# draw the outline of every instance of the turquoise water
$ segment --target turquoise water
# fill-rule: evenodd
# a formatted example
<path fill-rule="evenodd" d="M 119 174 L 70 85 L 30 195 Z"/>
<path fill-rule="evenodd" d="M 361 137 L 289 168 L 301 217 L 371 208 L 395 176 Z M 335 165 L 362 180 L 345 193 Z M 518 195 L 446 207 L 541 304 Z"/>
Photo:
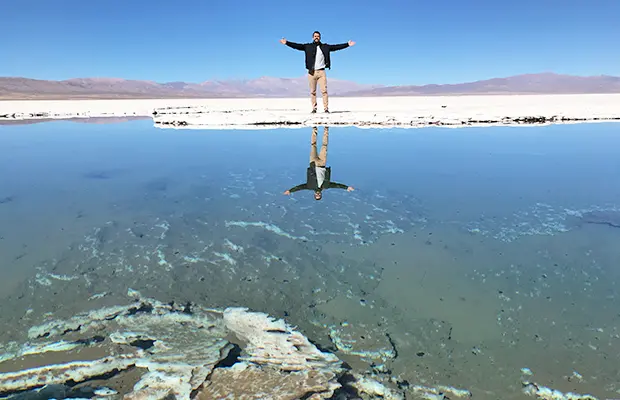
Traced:
<path fill-rule="evenodd" d="M 305 182 L 311 145 L 312 128 L 235 131 L 218 131 L 155 129 L 149 120 L 109 124 L 80 124 L 64 121 L 0 127 L 0 283 L 3 341 L 18 340 L 23 331 L 52 311 L 68 316 L 89 308 L 93 299 L 113 305 L 131 288 L 162 301 L 191 302 L 213 307 L 241 305 L 288 320 L 314 341 L 363 371 L 383 364 L 401 383 L 466 387 L 477 398 L 520 398 L 522 367 L 531 369 L 535 381 L 558 390 L 619 397 L 620 301 L 618 297 L 620 228 L 611 225 L 620 220 L 620 128 L 613 124 L 583 124 L 534 127 L 387 129 L 330 128 L 327 158 L 332 180 L 355 190 L 327 189 L 318 202 L 308 190 L 285 195 L 286 190 Z M 590 224 L 581 217 L 589 211 L 602 211 L 611 224 Z M 319 151 L 324 127 L 318 127 Z"/>

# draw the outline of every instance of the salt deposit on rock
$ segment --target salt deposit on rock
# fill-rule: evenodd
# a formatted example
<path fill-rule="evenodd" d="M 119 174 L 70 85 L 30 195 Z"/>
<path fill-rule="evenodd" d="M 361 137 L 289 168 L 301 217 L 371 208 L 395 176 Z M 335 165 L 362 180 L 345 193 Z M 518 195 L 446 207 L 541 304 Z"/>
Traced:
<path fill-rule="evenodd" d="M 391 361 L 397 352 L 389 337 L 384 338 L 368 326 L 354 326 L 350 329 L 330 329 L 330 337 L 344 354 L 355 355 L 372 362 L 375 368 L 364 371 L 351 370 L 333 354 L 320 350 L 307 338 L 284 321 L 244 308 L 208 309 L 191 304 L 179 305 L 142 297 L 139 293 L 130 289 L 127 294 L 134 300 L 129 304 L 102 308 L 76 315 L 66 320 L 55 320 L 50 313 L 46 323 L 31 328 L 24 343 L 10 342 L 1 346 L 0 362 L 0 398 L 20 400 L 36 394 L 39 398 L 199 399 L 229 398 L 242 399 L 369 399 L 401 400 L 409 393 L 413 398 L 442 399 L 472 398 L 470 390 L 443 385 L 434 387 L 401 381 L 374 361 L 385 359 Z M 591 395 L 560 392 L 529 380 L 533 375 L 531 370 L 523 367 L 523 394 L 546 400 L 598 400 Z M 369 335 L 370 340 L 354 341 L 354 336 Z M 580 382 L 584 377 L 574 372 L 570 378 Z"/>
<path fill-rule="evenodd" d="M 469 398 L 473 396 L 470 391 L 463 389 L 458 389 L 453 387 L 447 386 L 430 387 L 417 385 L 412 388 L 412 391 L 422 398 L 428 400 L 446 400 L 456 398 Z"/>
<path fill-rule="evenodd" d="M 337 327 L 331 327 L 329 334 L 330 339 L 334 343 L 338 350 L 345 354 L 354 355 L 373 362 L 383 363 L 396 357 L 396 351 L 390 337 L 386 333 L 374 326 L 344 323 Z"/>
<path fill-rule="evenodd" d="M 270 318 L 263 313 L 251 312 L 244 308 L 227 308 L 222 315 L 227 328 L 246 344 L 245 350 L 248 356 L 241 356 L 239 360 L 260 364 L 266 364 L 277 365 L 284 370 L 291 371 L 309 370 L 316 367 L 321 368 L 328 366 L 339 367 L 340 362 L 335 355 L 322 352 L 309 342 L 307 338 L 300 333 L 295 331 L 282 320 L 277 320 Z"/>
<path fill-rule="evenodd" d="M 350 384 L 355 388 L 361 393 L 365 393 L 370 395 L 374 395 L 386 400 L 404 400 L 404 396 L 394 390 L 388 388 L 382 384 L 373 379 L 364 376 L 359 374 L 353 374 L 355 380 Z"/>
<path fill-rule="evenodd" d="M 222 310 L 205 309 L 197 306 L 165 304 L 153 299 L 142 298 L 139 293 L 130 290 L 129 295 L 136 300 L 129 305 L 104 308 L 77 315 L 68 320 L 53 320 L 30 329 L 26 343 L 3 346 L 11 351 L 1 356 L 0 366 L 5 373 L 0 373 L 0 396 L 9 398 L 45 388 L 48 397 L 63 397 L 86 398 L 119 395 L 126 399 L 196 398 L 201 399 L 221 398 L 232 395 L 236 398 L 320 399 L 332 397 L 343 385 L 340 381 L 347 372 L 342 363 L 335 355 L 321 351 L 285 322 L 245 308 L 229 308 Z M 367 399 L 393 392 L 389 389 L 365 377 L 359 388 L 361 394 L 368 387 Z M 88 380 L 100 381 L 95 385 L 89 385 Z M 399 398 L 395 391 L 392 398 Z"/>
<path fill-rule="evenodd" d="M 331 113 L 310 114 L 308 98 L 276 99 L 187 99 L 131 100 L 0 101 L 0 120 L 68 118 L 120 117 L 152 116 L 156 127 L 170 128 L 227 129 L 270 129 L 276 127 L 297 127 L 321 125 L 372 127 L 472 126 L 538 124 L 620 120 L 620 94 L 579 94 L 575 95 L 495 95 L 463 96 L 330 98 Z"/>
<path fill-rule="evenodd" d="M 528 368 L 523 368 L 521 371 L 523 375 L 522 382 L 523 393 L 541 400 L 599 400 L 598 398 L 588 394 L 579 394 L 571 392 L 565 393 L 558 390 L 547 387 L 539 383 L 531 381 L 529 378 L 533 375 L 532 371 Z M 576 378 L 577 383 L 583 381 L 583 377 L 578 373 L 574 371 L 572 376 L 568 379 Z"/>
<path fill-rule="evenodd" d="M 524 382 L 524 386 L 523 390 L 525 394 L 544 400 L 600 400 L 593 396 L 588 394 L 564 393 L 563 392 L 530 382 Z"/>

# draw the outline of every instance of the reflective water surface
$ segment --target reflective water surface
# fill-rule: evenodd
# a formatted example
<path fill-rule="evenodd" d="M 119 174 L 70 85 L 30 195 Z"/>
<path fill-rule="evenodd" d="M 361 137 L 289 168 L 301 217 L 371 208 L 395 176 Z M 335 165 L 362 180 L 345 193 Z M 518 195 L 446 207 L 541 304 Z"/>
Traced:
<path fill-rule="evenodd" d="M 158 130 L 147 120 L 100 125 L 57 121 L 31 125 L 0 126 L 0 322 L 3 327 L 0 343 L 21 340 L 30 326 L 43 322 L 49 312 L 66 317 L 97 306 L 118 304 L 131 289 L 164 302 L 193 303 L 211 307 L 244 306 L 287 320 L 322 348 L 333 352 L 355 369 L 382 375 L 402 388 L 415 385 L 445 385 L 469 389 L 475 398 L 521 398 L 523 377 L 563 392 L 588 393 L 601 398 L 620 397 L 620 301 L 618 294 L 620 275 L 620 127 L 612 124 L 585 124 L 537 127 L 386 129 L 365 129 L 338 127 L 235 131 Z"/>

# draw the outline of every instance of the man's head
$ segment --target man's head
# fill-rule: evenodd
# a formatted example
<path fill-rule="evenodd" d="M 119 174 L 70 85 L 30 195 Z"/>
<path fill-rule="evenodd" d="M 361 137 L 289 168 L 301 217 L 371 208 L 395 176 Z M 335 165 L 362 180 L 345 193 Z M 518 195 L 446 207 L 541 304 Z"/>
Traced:
<path fill-rule="evenodd" d="M 314 31 L 313 34 L 313 41 L 316 43 L 320 42 L 321 38 L 321 35 L 319 31 Z"/>
<path fill-rule="evenodd" d="M 314 199 L 318 201 L 322 199 L 322 194 L 321 190 L 316 190 L 314 193 Z"/>

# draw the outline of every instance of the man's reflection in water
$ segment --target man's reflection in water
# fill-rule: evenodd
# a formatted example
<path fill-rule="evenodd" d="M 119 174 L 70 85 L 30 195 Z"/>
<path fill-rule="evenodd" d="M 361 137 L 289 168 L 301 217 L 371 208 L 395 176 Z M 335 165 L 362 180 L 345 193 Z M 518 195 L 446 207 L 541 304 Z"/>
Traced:
<path fill-rule="evenodd" d="M 314 197 L 317 201 L 322 199 L 322 191 L 331 188 L 345 189 L 350 192 L 354 190 L 353 187 L 331 181 L 331 167 L 326 167 L 327 155 L 327 149 L 329 137 L 329 129 L 326 125 L 324 129 L 320 152 L 317 152 L 317 138 L 318 128 L 313 126 L 311 139 L 310 164 L 307 170 L 307 178 L 306 183 L 298 185 L 284 192 L 285 195 L 289 195 L 294 192 L 305 189 L 314 191 Z"/>

